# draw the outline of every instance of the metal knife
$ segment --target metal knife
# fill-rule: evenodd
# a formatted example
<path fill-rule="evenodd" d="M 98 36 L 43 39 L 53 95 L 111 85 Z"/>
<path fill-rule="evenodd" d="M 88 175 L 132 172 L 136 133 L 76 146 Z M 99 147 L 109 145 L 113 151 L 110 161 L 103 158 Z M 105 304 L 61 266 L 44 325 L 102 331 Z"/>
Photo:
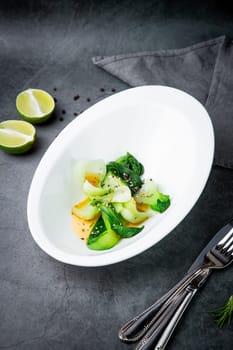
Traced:
<path fill-rule="evenodd" d="M 226 234 L 228 232 L 233 228 L 233 220 L 232 220 L 219 230 L 216 234 L 208 243 L 201 252 L 195 260 L 182 280 L 176 284 L 173 288 L 157 301 L 148 308 L 142 312 L 122 326 L 119 332 L 119 337 L 122 341 L 127 342 L 134 342 L 140 340 L 155 323 L 157 319 L 159 319 L 164 311 L 166 310 L 174 298 L 184 290 L 197 275 L 200 269 L 205 262 L 205 257 L 208 251 L 210 251 Z"/>

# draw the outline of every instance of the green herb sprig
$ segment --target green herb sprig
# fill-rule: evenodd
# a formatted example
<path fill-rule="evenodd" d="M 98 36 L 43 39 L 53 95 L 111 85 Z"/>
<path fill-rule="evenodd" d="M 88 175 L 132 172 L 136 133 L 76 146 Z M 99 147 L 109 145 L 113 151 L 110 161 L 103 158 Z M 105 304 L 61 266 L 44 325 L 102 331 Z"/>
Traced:
<path fill-rule="evenodd" d="M 215 318 L 216 325 L 219 327 L 221 327 L 225 324 L 230 325 L 232 320 L 233 312 L 233 295 L 231 295 L 227 301 L 225 305 L 214 310 L 213 311 L 212 313 Z"/>

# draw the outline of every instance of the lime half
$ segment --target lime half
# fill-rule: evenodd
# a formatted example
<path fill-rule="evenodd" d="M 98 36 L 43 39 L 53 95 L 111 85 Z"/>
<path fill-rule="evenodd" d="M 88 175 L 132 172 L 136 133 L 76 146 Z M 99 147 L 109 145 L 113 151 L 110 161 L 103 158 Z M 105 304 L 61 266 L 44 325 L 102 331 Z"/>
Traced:
<path fill-rule="evenodd" d="M 38 89 L 27 89 L 19 94 L 16 99 L 16 108 L 21 117 L 25 120 L 35 124 L 43 123 L 45 121 L 50 117 L 55 107 L 55 103 L 53 97 L 45 91 Z"/>
<path fill-rule="evenodd" d="M 0 148 L 5 151 L 9 153 L 18 154 L 23 153 L 29 150 L 32 146 L 35 141 L 36 133 L 34 126 L 29 123 L 24 121 L 14 120 L 8 120 L 0 123 Z"/>

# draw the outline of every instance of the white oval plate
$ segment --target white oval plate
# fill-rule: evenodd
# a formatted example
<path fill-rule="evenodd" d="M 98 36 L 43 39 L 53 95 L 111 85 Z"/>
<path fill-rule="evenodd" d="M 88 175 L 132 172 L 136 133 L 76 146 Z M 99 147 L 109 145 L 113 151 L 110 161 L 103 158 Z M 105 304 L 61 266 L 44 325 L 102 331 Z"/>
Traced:
<path fill-rule="evenodd" d="M 157 86 L 146 86 L 129 89 L 107 98 L 91 107 L 65 127 L 48 149 L 39 164 L 32 181 L 28 198 L 28 220 L 31 233 L 38 245 L 48 254 L 58 260 L 66 263 L 82 266 L 98 266 L 111 264 L 127 259 L 140 253 L 154 245 L 178 225 L 191 209 L 198 199 L 207 181 L 213 160 L 214 148 L 214 137 L 213 128 L 209 117 L 203 106 L 195 99 L 189 95 L 179 90 L 167 87 Z M 161 191 L 171 196 L 171 206 L 165 213 L 156 215 L 145 223 L 144 230 L 132 238 L 124 239 L 112 249 L 104 251 L 91 251 L 86 246 L 74 233 L 71 226 L 71 207 L 79 198 L 74 173 L 74 163 L 80 159 L 102 159 L 107 162 L 114 160 L 128 151 L 142 162 L 145 168 L 145 177 L 152 177 L 158 185 Z"/>

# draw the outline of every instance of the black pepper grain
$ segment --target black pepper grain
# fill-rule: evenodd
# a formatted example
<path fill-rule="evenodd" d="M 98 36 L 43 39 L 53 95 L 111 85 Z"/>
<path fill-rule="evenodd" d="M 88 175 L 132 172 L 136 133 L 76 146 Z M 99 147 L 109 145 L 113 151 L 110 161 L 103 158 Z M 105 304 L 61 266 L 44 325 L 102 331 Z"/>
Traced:
<path fill-rule="evenodd" d="M 111 89 L 112 92 L 116 92 L 116 89 L 114 88 Z"/>
<path fill-rule="evenodd" d="M 61 117 L 58 119 L 62 122 L 64 119 L 65 118 Z"/>
<path fill-rule="evenodd" d="M 76 112 L 72 113 L 75 115 L 73 116 L 78 116 L 78 113 Z"/>
<path fill-rule="evenodd" d="M 90 100 L 92 99 L 88 97 L 86 100 L 88 102 L 92 101 Z"/>
<path fill-rule="evenodd" d="M 66 114 L 66 110 L 62 110 L 62 114 Z"/>
<path fill-rule="evenodd" d="M 53 91 L 57 91 L 57 88 L 55 87 L 54 86 Z"/>
<path fill-rule="evenodd" d="M 103 92 L 106 90 L 104 88 L 100 88 L 100 91 Z"/>
<path fill-rule="evenodd" d="M 73 98 L 75 101 L 79 99 L 81 97 L 79 95 L 75 95 Z"/>

